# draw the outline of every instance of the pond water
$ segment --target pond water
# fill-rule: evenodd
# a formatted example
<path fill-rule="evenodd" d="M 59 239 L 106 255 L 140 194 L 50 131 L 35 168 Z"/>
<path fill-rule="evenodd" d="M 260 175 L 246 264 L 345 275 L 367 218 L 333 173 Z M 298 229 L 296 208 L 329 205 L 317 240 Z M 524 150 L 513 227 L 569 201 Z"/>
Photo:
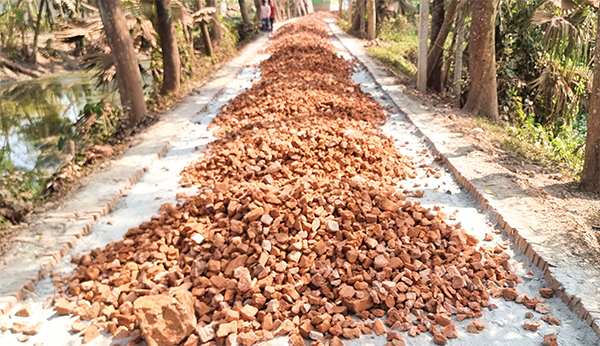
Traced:
<path fill-rule="evenodd" d="M 24 81 L 6 83 L 0 84 L 0 158 L 3 162 L 3 167 L 12 164 L 16 169 L 34 171 L 54 171 L 61 164 L 61 152 L 58 147 L 59 139 L 72 137 L 72 124 L 76 122 L 81 112 L 86 104 L 107 101 L 114 105 L 119 105 L 118 93 L 111 91 L 115 88 L 98 88 L 91 73 L 79 71 L 54 76 Z"/>
<path fill-rule="evenodd" d="M 20 170 L 52 173 L 62 165 L 66 155 L 58 148 L 61 140 L 72 138 L 76 135 L 73 125 L 78 120 L 87 104 L 106 102 L 114 106 L 120 106 L 119 94 L 116 90 L 114 81 L 101 87 L 96 84 L 95 72 L 76 71 L 30 80 L 4 83 L 0 83 L 0 175 L 4 174 L 6 167 L 13 167 Z M 142 80 L 146 94 L 151 91 L 153 81 L 148 69 L 150 61 L 141 61 L 140 64 L 147 69 L 142 75 Z"/>

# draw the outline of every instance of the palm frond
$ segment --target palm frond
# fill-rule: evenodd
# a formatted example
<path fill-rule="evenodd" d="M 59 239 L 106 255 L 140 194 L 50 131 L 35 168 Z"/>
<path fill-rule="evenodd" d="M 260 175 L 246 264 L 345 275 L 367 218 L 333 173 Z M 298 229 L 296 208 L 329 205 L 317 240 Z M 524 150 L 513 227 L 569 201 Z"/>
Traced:
<path fill-rule="evenodd" d="M 589 48 L 590 44 L 594 39 L 595 30 L 594 15 L 586 6 L 578 6 L 574 7 L 569 7 L 569 10 L 554 11 L 550 9 L 542 9 L 537 11 L 534 15 L 531 20 L 532 25 L 541 27 L 544 31 L 543 42 L 544 46 L 549 54 L 557 58 L 568 59 L 577 62 L 584 60 L 590 56 Z"/>
<path fill-rule="evenodd" d="M 589 71 L 584 68 L 568 68 L 562 67 L 556 60 L 549 60 L 545 68 L 538 78 L 531 83 L 531 86 L 537 90 L 536 93 L 537 98 L 543 100 L 544 107 L 550 112 L 546 116 L 548 122 L 554 122 L 555 119 L 561 118 L 567 122 L 571 122 L 575 115 L 576 111 L 580 105 L 578 104 L 575 89 L 581 80 L 587 80 L 590 76 Z"/>

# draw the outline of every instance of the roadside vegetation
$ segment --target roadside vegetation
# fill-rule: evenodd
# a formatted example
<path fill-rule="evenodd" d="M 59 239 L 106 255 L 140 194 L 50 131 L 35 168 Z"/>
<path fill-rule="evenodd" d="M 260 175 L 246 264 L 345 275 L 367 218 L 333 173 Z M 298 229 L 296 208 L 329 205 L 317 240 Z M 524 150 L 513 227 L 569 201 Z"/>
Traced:
<path fill-rule="evenodd" d="M 492 94 L 497 96 L 497 100 L 487 100 L 498 105 L 486 114 L 485 107 L 480 107 L 471 112 L 478 116 L 466 119 L 474 127 L 483 128 L 490 141 L 502 149 L 511 151 L 523 158 L 559 169 L 565 174 L 578 179 L 584 167 L 588 121 L 588 116 L 592 110 L 592 81 L 594 66 L 593 60 L 598 17 L 597 10 L 584 1 L 559 2 L 543 0 L 530 1 L 505 0 L 493 2 L 497 5 L 490 11 L 495 69 L 497 76 Z M 430 10 L 430 35 L 428 39 L 428 66 L 427 90 L 462 109 L 467 105 L 473 81 L 473 66 L 478 62 L 470 60 L 472 35 L 472 0 L 432 0 Z M 417 79 L 418 47 L 419 1 L 388 1 L 378 7 L 376 15 L 377 26 L 376 39 L 367 43 L 368 52 L 390 68 L 403 82 L 414 85 Z M 363 9 L 361 0 L 354 0 L 349 9 L 342 11 L 339 17 L 340 26 L 355 36 L 367 38 L 366 24 L 357 19 Z M 431 61 L 434 44 L 442 42 L 443 49 L 436 63 L 432 65 Z M 456 60 L 458 56 L 462 57 L 459 65 Z M 457 67 L 462 69 L 456 74 Z"/>

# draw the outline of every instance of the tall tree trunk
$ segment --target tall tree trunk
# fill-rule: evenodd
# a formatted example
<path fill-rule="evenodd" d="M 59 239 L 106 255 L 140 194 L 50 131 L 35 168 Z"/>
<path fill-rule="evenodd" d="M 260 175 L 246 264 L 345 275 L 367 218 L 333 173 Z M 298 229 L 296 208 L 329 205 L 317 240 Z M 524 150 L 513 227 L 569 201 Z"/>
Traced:
<path fill-rule="evenodd" d="M 45 0 L 40 0 L 39 8 L 36 20 L 36 24 L 34 32 L 34 37 L 32 47 L 32 63 L 37 66 L 38 58 L 38 42 L 41 26 L 41 20 L 45 3 Z"/>
<path fill-rule="evenodd" d="M 343 0 L 338 0 L 339 4 L 338 2 L 339 7 L 338 10 L 338 15 L 341 15 L 343 10 Z"/>
<path fill-rule="evenodd" d="M 449 72 L 451 67 L 454 63 L 454 54 L 456 42 L 456 33 L 454 33 L 451 42 L 446 58 L 444 60 L 444 54 L 442 54 L 443 65 L 441 81 L 441 93 L 444 94 L 447 89 L 448 85 L 451 84 L 449 77 Z"/>
<path fill-rule="evenodd" d="M 469 69 L 471 78 L 471 87 L 468 99 L 464 107 L 464 110 L 485 116 L 494 121 L 499 120 L 497 90 L 495 52 L 495 21 L 497 4 L 499 0 L 490 0 L 482 1 L 478 0 L 472 2 L 472 18 L 469 47 L 470 59 Z"/>
<path fill-rule="evenodd" d="M 261 17 L 260 13 L 262 2 L 261 0 L 254 0 L 255 8 L 256 6 L 256 11 L 254 20 L 255 24 L 257 24 L 261 23 Z"/>
<path fill-rule="evenodd" d="M 246 6 L 245 0 L 238 0 L 239 5 L 242 18 L 244 24 L 248 26 L 252 25 L 248 11 L 247 4 Z"/>
<path fill-rule="evenodd" d="M 419 42 L 418 47 L 418 60 L 417 83 L 417 87 L 420 93 L 426 93 L 427 71 L 427 50 L 428 52 L 427 44 L 428 30 L 429 4 L 429 0 L 420 0 L 419 26 L 418 33 Z"/>
<path fill-rule="evenodd" d="M 360 14 L 359 15 L 360 9 L 360 3 L 365 0 L 354 0 L 353 2 L 351 14 L 352 14 L 348 19 L 352 22 L 351 31 L 356 32 L 354 33 L 359 33 L 360 27 L 360 20 L 362 20 Z"/>
<path fill-rule="evenodd" d="M 182 23 L 182 27 L 187 47 L 190 60 L 189 64 L 190 68 L 189 67 L 190 76 L 194 76 L 195 72 L 195 53 L 193 45 L 193 36 L 188 28 L 188 26 Z"/>
<path fill-rule="evenodd" d="M 429 37 L 430 43 L 430 48 L 434 43 L 436 39 L 444 21 L 445 15 L 445 0 L 431 0 L 431 20 Z"/>
<path fill-rule="evenodd" d="M 313 13 L 314 11 L 312 0 L 305 0 L 304 4 L 307 11 L 307 14 Z"/>
<path fill-rule="evenodd" d="M 367 39 L 370 40 L 374 40 L 376 36 L 376 4 L 375 0 L 367 0 L 367 14 L 368 18 L 367 35 Z"/>
<path fill-rule="evenodd" d="M 450 0 L 447 13 L 445 14 L 442 25 L 439 28 L 437 35 L 434 40 L 433 40 L 429 50 L 427 59 L 428 73 L 428 79 L 427 83 L 428 87 L 438 92 L 442 92 L 442 78 L 443 54 L 445 42 L 454 22 L 458 1 L 459 0 Z"/>
<path fill-rule="evenodd" d="M 590 111 L 588 116 L 587 127 L 586 148 L 584 160 L 584 165 L 581 177 L 581 181 L 586 190 L 600 193 L 600 17 L 599 15 L 596 37 L 595 63 L 593 81 L 590 100 Z"/>
<path fill-rule="evenodd" d="M 213 54 L 213 50 L 211 41 L 209 33 L 206 22 L 203 19 L 200 23 L 202 36 L 204 45 L 205 47 L 206 55 L 208 56 L 212 56 Z"/>
<path fill-rule="evenodd" d="M 124 111 L 128 116 L 128 121 L 130 126 L 137 126 L 146 115 L 146 110 L 141 78 L 137 60 L 129 32 L 125 15 L 121 8 L 118 0 L 96 0 L 99 10 L 115 67 L 116 67 L 116 77 L 122 104 Z"/>
<path fill-rule="evenodd" d="M 452 88 L 453 88 L 453 94 L 456 99 L 457 106 L 461 108 L 462 82 L 463 58 L 464 47 L 465 31 L 465 19 L 467 15 L 467 0 L 462 0 L 459 11 L 459 16 L 457 22 L 457 41 L 455 58 L 454 73 Z"/>
<path fill-rule="evenodd" d="M 359 0 L 359 9 L 358 13 L 359 17 L 359 32 L 363 35 L 365 34 L 366 28 L 365 22 L 366 8 L 366 1 L 368 0 Z"/>
<path fill-rule="evenodd" d="M 206 0 L 207 6 L 208 7 L 215 7 L 216 11 L 214 14 L 212 14 L 213 21 L 211 29 L 211 39 L 215 42 L 220 42 L 222 37 L 222 30 L 219 16 L 219 12 L 218 1 L 216 0 Z"/>
<path fill-rule="evenodd" d="M 445 20 L 445 0 L 433 0 L 432 3 L 430 41 L 429 52 L 435 47 L 436 41 Z M 443 62 L 442 59 L 437 59 L 431 66 L 428 61 L 428 71 L 427 86 L 438 92 L 440 91 L 438 85 L 441 85 L 441 78 Z"/>
<path fill-rule="evenodd" d="M 352 22 L 352 26 L 351 30 L 358 34 L 360 36 L 365 34 L 365 24 L 366 0 L 356 0 L 352 13 L 353 17 L 351 18 Z"/>
<path fill-rule="evenodd" d="M 53 14 L 50 4 L 46 0 L 46 4 L 45 8 L 46 12 L 46 17 L 45 19 L 48 24 L 49 24 L 51 30 L 53 30 L 55 29 L 54 25 Z"/>
<path fill-rule="evenodd" d="M 31 26 L 33 26 L 35 22 L 37 17 L 34 17 L 33 14 L 34 12 L 32 4 L 34 2 L 32 1 L 31 0 L 26 2 L 26 7 L 25 7 L 27 12 L 28 24 Z"/>
<path fill-rule="evenodd" d="M 205 52 L 206 56 L 212 56 L 213 54 L 213 50 L 209 32 L 207 24 L 204 20 L 200 22 L 201 33 L 205 49 Z M 195 0 L 196 8 L 197 11 L 203 8 L 202 0 Z M 194 53 L 195 51 L 193 48 L 192 52 Z M 192 37 L 192 41 L 193 43 L 193 39 Z"/>
<path fill-rule="evenodd" d="M 163 83 L 161 91 L 163 95 L 177 91 L 180 84 L 180 80 L 181 64 L 179 54 L 177 41 L 173 24 L 170 6 L 170 0 L 155 0 L 157 16 L 157 29 L 160 40 L 160 44 L 162 52 L 163 66 Z"/>
<path fill-rule="evenodd" d="M 296 0 L 299 2 L 300 6 L 301 9 L 303 13 L 302 15 L 307 15 L 308 13 L 307 7 L 306 5 L 306 1 L 304 0 Z"/>
<path fill-rule="evenodd" d="M 283 16 L 281 8 L 281 6 L 278 1 L 279 0 L 272 0 L 272 2 L 274 6 L 275 16 L 274 14 L 275 22 L 279 22 L 283 21 Z"/>
<path fill-rule="evenodd" d="M 347 16 L 347 20 L 351 22 L 355 11 L 356 4 L 356 0 L 348 0 Z"/>

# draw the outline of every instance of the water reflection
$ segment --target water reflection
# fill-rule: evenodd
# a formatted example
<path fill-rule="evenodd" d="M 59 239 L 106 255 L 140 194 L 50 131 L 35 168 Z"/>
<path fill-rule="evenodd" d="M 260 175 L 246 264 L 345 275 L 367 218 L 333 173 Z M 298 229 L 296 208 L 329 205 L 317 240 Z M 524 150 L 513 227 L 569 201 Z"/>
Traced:
<path fill-rule="evenodd" d="M 60 138 L 70 138 L 74 136 L 72 124 L 76 122 L 81 112 L 86 104 L 100 102 L 105 100 L 115 105 L 119 104 L 118 93 L 112 92 L 113 88 L 97 88 L 91 74 L 84 72 L 74 72 L 55 76 L 25 81 L 0 84 L 0 119 L 1 159 L 9 160 L 15 168 L 24 170 L 47 171 L 51 172 L 59 167 L 64 156 L 59 149 L 58 143 Z"/>

